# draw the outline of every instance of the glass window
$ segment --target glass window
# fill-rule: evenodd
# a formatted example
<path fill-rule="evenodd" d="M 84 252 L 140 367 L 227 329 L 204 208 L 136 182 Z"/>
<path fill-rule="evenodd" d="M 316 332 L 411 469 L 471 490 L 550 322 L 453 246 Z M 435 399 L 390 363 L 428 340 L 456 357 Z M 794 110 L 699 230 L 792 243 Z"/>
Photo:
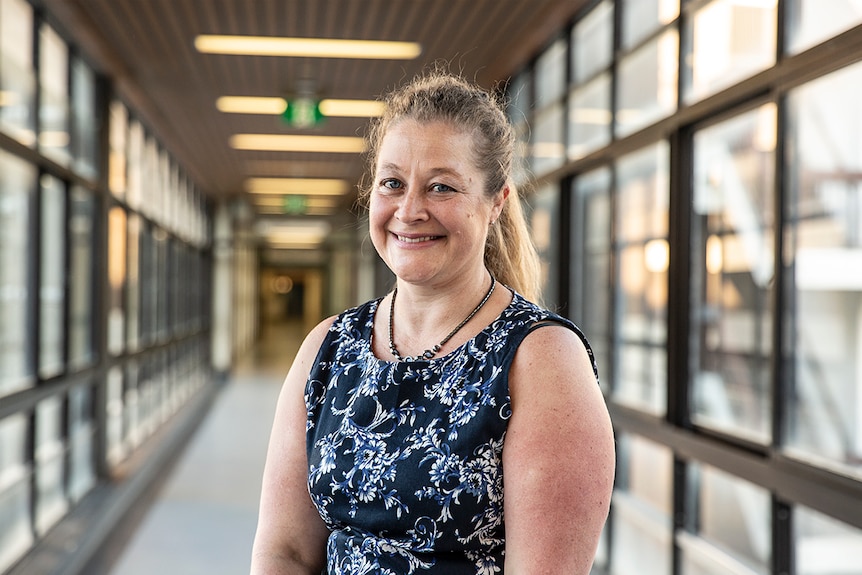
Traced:
<path fill-rule="evenodd" d="M 619 435 L 617 453 L 618 461 L 610 524 L 612 528 L 611 575 L 670 575 L 672 566 L 673 502 L 673 454 L 668 448 L 634 435 L 623 433 Z"/>
<path fill-rule="evenodd" d="M 133 352 L 140 348 L 141 343 L 141 252 L 142 220 L 137 214 L 129 214 L 127 220 L 127 265 L 126 316 L 126 334 L 128 349 Z"/>
<path fill-rule="evenodd" d="M 532 150 L 532 164 L 534 173 L 539 176 L 561 166 L 565 162 L 566 150 L 563 141 L 563 131 L 565 119 L 564 114 L 564 107 L 562 103 L 556 103 L 543 109 L 537 116 L 534 123 Z"/>
<path fill-rule="evenodd" d="M 110 209 L 108 216 L 108 280 L 109 287 L 108 332 L 107 343 L 109 352 L 115 355 L 119 354 L 125 349 L 125 308 L 123 295 L 126 284 L 126 268 L 127 256 L 126 243 L 127 239 L 126 212 L 122 207 L 116 206 Z"/>
<path fill-rule="evenodd" d="M 767 575 L 771 574 L 770 559 L 772 554 L 771 535 L 771 496 L 768 491 L 714 468 L 704 465 L 692 464 L 689 469 L 689 487 L 695 507 L 688 515 L 689 522 L 688 531 L 679 533 L 677 539 L 681 549 L 682 575 Z"/>
<path fill-rule="evenodd" d="M 777 111 L 775 104 L 769 104 L 698 132 L 694 135 L 693 240 L 693 287 L 692 342 L 697 342 L 695 373 L 693 377 L 693 418 L 697 423 L 744 435 L 757 441 L 768 442 L 771 436 L 771 359 L 772 355 L 775 257 L 774 180 Z"/>
<path fill-rule="evenodd" d="M 616 307 L 615 377 L 612 386 L 615 400 L 658 415 L 666 412 L 667 385 L 666 342 L 668 247 L 669 153 L 667 143 L 663 141 L 620 159 L 617 166 L 617 183 L 615 257 L 617 269 L 616 278 Z"/>
<path fill-rule="evenodd" d="M 558 282 L 558 244 L 555 240 L 558 236 L 560 200 L 556 184 L 543 186 L 531 200 L 531 215 L 530 220 L 532 237 L 541 258 L 541 270 L 544 301 L 550 305 L 558 302 L 557 286 Z"/>
<path fill-rule="evenodd" d="M 33 382 L 27 380 L 34 374 L 29 359 L 31 347 L 31 331 L 28 327 L 28 313 L 31 291 L 28 281 L 31 246 L 29 231 L 30 210 L 37 174 L 35 167 L 15 157 L 0 150 L 0 396 L 28 387 Z"/>
<path fill-rule="evenodd" d="M 67 512 L 68 504 L 64 491 L 64 481 L 65 477 L 64 460 L 65 450 L 63 442 L 63 402 L 61 397 L 56 396 L 40 401 L 36 408 L 35 463 L 36 485 L 36 505 L 35 522 L 37 533 L 43 535 Z"/>
<path fill-rule="evenodd" d="M 795 508 L 793 514 L 793 547 L 795 551 L 795 575 L 816 575 L 835 574 L 858 575 L 862 572 L 862 530 L 854 527 L 810 509 L 801 506 Z"/>
<path fill-rule="evenodd" d="M 74 167 L 77 172 L 88 178 L 93 178 L 97 175 L 98 159 L 98 136 L 100 124 L 97 111 L 96 82 L 95 74 L 91 69 L 82 59 L 75 57 L 72 61 L 72 103 L 73 107 L 74 141 L 73 151 L 75 160 Z"/>
<path fill-rule="evenodd" d="M 574 84 L 579 85 L 600 71 L 605 70 L 611 65 L 613 54 L 613 0 L 603 0 L 575 25 L 572 31 L 572 76 Z"/>
<path fill-rule="evenodd" d="M 673 113 L 677 109 L 679 40 L 677 31 L 673 29 L 665 32 L 621 60 L 618 67 L 616 133 L 620 136 L 626 136 L 644 127 Z"/>
<path fill-rule="evenodd" d="M 611 139 L 611 74 L 605 72 L 588 83 L 572 91 L 569 100 L 569 124 L 567 148 L 568 157 L 573 160 L 581 158 L 607 145 Z"/>
<path fill-rule="evenodd" d="M 795 0 L 786 3 L 787 43 L 787 51 L 792 54 L 798 53 L 862 23 L 862 4 L 857 0 L 829 0 L 828 9 L 824 9 L 824 0 Z"/>
<path fill-rule="evenodd" d="M 127 152 L 128 132 L 128 113 L 126 108 L 120 101 L 112 101 L 110 109 L 108 185 L 113 195 L 120 199 L 124 197 L 126 189 Z"/>
<path fill-rule="evenodd" d="M 862 129 L 862 64 L 857 64 L 792 91 L 788 99 L 788 132 L 790 156 L 787 179 L 792 195 L 788 202 L 786 248 L 791 294 L 788 298 L 787 321 L 793 328 L 787 348 L 793 355 L 786 362 L 793 366 L 793 391 L 789 394 L 788 445 L 796 454 L 862 474 L 862 338 Z"/>
<path fill-rule="evenodd" d="M 563 95 L 566 84 L 566 40 L 558 39 L 551 44 L 538 58 L 535 66 L 536 82 L 535 90 L 536 104 L 536 110 L 559 100 Z"/>
<path fill-rule="evenodd" d="M 530 94 L 530 71 L 524 71 L 512 78 L 507 87 L 508 111 L 511 120 L 514 125 L 518 125 L 527 120 L 532 104 Z"/>
<path fill-rule="evenodd" d="M 126 200 L 129 206 L 134 209 L 138 209 L 142 203 L 143 191 L 143 184 L 145 176 L 144 169 L 144 150 L 145 134 L 142 124 L 138 121 L 133 119 L 130 123 L 129 132 L 127 164 L 127 177 L 128 175 L 126 194 Z"/>
<path fill-rule="evenodd" d="M 573 191 L 575 196 L 573 222 L 578 222 L 572 226 L 573 257 L 572 262 L 574 292 L 571 297 L 573 317 L 589 336 L 599 370 L 600 381 L 605 392 L 610 379 L 611 288 L 610 282 L 611 244 L 611 208 L 610 203 L 611 169 L 602 168 L 578 177 L 574 183 Z"/>
<path fill-rule="evenodd" d="M 33 59 L 33 9 L 26 0 L 0 0 L 0 129 L 26 146 L 35 146 L 35 69 Z"/>
<path fill-rule="evenodd" d="M 683 100 L 690 103 L 716 92 L 775 64 L 777 39 L 777 0 L 714 0 L 695 11 L 686 26 L 686 43 L 690 52 L 684 60 L 687 64 L 684 75 Z"/>
<path fill-rule="evenodd" d="M 69 323 L 69 360 L 71 368 L 79 368 L 89 365 L 95 358 L 93 325 L 95 321 L 94 310 L 94 253 L 95 199 L 89 191 L 79 186 L 74 186 L 70 196 L 70 240 Z"/>
<path fill-rule="evenodd" d="M 69 53 L 67 45 L 49 25 L 43 24 L 40 30 L 40 109 L 39 113 L 40 123 L 39 148 L 44 154 L 62 165 L 68 165 L 71 157 L 69 129 L 70 111 L 69 84 Z"/>
<path fill-rule="evenodd" d="M 622 12 L 622 45 L 624 49 L 632 48 L 646 38 L 663 27 L 677 19 L 679 15 L 679 0 L 617 0 Z"/>
<path fill-rule="evenodd" d="M 64 368 L 64 325 L 66 262 L 65 258 L 66 250 L 66 197 L 65 184 L 60 180 L 46 174 L 41 177 L 41 211 L 40 232 L 41 238 L 40 257 L 39 320 L 39 375 L 43 378 L 51 377 L 62 372 Z"/>
<path fill-rule="evenodd" d="M 69 389 L 69 422 L 68 426 L 69 446 L 69 466 L 68 489 L 70 498 L 74 501 L 79 501 L 95 484 L 95 462 L 94 441 L 95 423 L 93 402 L 94 398 L 92 385 L 80 385 Z"/>
<path fill-rule="evenodd" d="M 108 370 L 106 377 L 105 402 L 106 417 L 105 421 L 106 429 L 105 433 L 106 441 L 106 459 L 110 465 L 116 465 L 125 459 L 128 450 L 125 434 L 129 431 L 125 422 L 124 387 L 124 379 L 122 367 L 114 366 Z"/>
<path fill-rule="evenodd" d="M 24 450 L 28 443 L 28 414 L 19 413 L 0 419 L 0 520 L 0 572 L 4 572 L 30 548 L 34 539 L 30 520 L 31 486 L 31 476 L 27 466 L 27 457 Z"/>

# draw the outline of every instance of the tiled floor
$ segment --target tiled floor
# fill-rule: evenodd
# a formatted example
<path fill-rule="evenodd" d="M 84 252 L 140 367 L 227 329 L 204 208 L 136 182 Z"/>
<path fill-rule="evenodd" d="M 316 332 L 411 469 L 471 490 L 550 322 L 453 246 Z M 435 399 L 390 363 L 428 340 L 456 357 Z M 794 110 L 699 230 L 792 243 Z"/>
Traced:
<path fill-rule="evenodd" d="M 228 384 L 219 394 L 206 418 L 185 450 L 146 516 L 113 569 L 110 575 L 233 575 L 248 573 L 251 549 L 257 518 L 261 475 L 278 392 L 303 335 L 299 323 L 265 328 L 260 342 L 236 367 Z"/>

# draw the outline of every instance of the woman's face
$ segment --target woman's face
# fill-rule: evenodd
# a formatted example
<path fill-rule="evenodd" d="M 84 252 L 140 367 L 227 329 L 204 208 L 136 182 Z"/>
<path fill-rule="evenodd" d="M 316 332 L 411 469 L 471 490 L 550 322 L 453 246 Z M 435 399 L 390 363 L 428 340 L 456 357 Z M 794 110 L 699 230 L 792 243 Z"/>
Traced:
<path fill-rule="evenodd" d="M 485 176 L 475 167 L 471 135 L 446 122 L 421 123 L 414 120 L 402 120 L 391 127 L 381 142 L 370 199 L 370 235 L 377 251 L 396 276 L 407 282 L 433 286 L 450 284 L 484 267 L 484 249 L 489 223 L 498 217 L 505 197 L 501 192 L 493 202 L 484 196 Z"/>

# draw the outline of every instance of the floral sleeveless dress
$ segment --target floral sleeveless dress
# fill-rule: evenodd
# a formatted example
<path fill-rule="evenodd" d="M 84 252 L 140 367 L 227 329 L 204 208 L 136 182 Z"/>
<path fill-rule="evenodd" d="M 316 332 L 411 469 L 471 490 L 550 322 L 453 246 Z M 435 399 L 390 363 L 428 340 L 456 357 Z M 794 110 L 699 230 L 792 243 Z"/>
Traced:
<path fill-rule="evenodd" d="M 502 451 L 511 410 L 507 376 L 517 347 L 528 333 L 549 321 L 565 325 L 577 333 L 592 352 L 582 333 L 570 321 L 540 308 L 516 294 L 512 302 L 492 324 L 455 351 L 436 359 L 399 362 L 382 361 L 375 357 L 370 346 L 374 315 L 381 300 L 375 300 L 342 313 L 329 329 L 306 386 L 308 481 L 311 498 L 331 532 L 327 545 L 327 572 L 332 575 L 489 574 L 502 573 L 505 553 Z"/>

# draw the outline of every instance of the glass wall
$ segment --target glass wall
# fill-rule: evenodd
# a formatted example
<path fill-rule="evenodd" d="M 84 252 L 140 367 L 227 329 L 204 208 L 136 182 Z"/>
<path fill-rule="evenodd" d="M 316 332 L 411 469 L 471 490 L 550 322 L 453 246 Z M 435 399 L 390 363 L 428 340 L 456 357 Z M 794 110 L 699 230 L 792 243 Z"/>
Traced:
<path fill-rule="evenodd" d="M 615 284 L 615 374 L 613 394 L 617 401 L 658 415 L 665 413 L 667 400 L 666 380 L 668 233 L 669 187 L 669 149 L 664 141 L 624 156 L 616 164 L 617 197 L 615 204 L 614 258 L 616 263 Z"/>
<path fill-rule="evenodd" d="M 792 365 L 792 378 L 789 382 L 787 431 L 788 449 L 797 456 L 818 461 L 862 478 L 862 131 L 862 112 L 858 105 L 862 92 L 862 64 L 856 64 L 792 90 L 788 99 L 788 187 L 786 233 L 788 304 L 785 310 L 790 340 L 785 359 Z"/>
<path fill-rule="evenodd" d="M 775 272 L 774 264 L 776 107 L 770 103 L 698 131 L 694 134 L 693 231 L 692 318 L 698 338 L 693 355 L 697 357 L 696 371 L 692 377 L 692 412 L 695 422 L 731 433 L 738 433 L 763 443 L 771 440 L 771 372 Z"/>
<path fill-rule="evenodd" d="M 33 60 L 33 50 L 25 48 L 33 46 L 33 9 L 26 0 L 0 0 L 0 130 L 27 146 L 35 146 L 35 97 L 36 91 L 35 68 Z"/>
<path fill-rule="evenodd" d="M 571 193 L 574 197 L 571 218 L 576 219 L 578 214 L 584 214 L 583 226 L 574 231 L 572 238 L 572 248 L 573 260 L 571 284 L 581 287 L 573 295 L 570 308 L 572 316 L 589 336 L 603 388 L 608 392 L 611 379 L 612 317 L 611 264 L 612 260 L 611 231 L 611 169 L 599 168 L 575 179 Z"/>
<path fill-rule="evenodd" d="M 542 252 L 550 306 L 565 310 L 591 340 L 618 441 L 617 479 L 608 522 L 595 558 L 593 574 L 730 575 L 862 574 L 862 352 L 862 83 L 862 11 L 858 2 L 797 0 L 597 0 L 587 4 L 508 86 L 529 97 L 514 99 L 511 114 L 523 135 L 539 124 L 544 135 L 556 132 L 546 124 L 549 106 L 562 102 L 566 160 L 537 173 L 533 234 Z M 551 64 L 562 37 L 568 44 L 568 69 Z M 526 150 L 534 167 L 544 162 L 535 146 Z M 562 101 L 549 73 L 566 82 Z"/>
<path fill-rule="evenodd" d="M 115 467 L 125 462 L 211 379 L 209 364 L 209 219 L 205 198 L 161 144 L 122 102 L 105 102 L 105 83 L 74 44 L 25 0 L 0 0 L 0 149 L 0 573 L 6 572 L 53 532 Z M 86 527 L 82 522 L 68 533 Z"/>
<path fill-rule="evenodd" d="M 39 375 L 43 378 L 49 378 L 63 372 L 65 359 L 65 335 L 64 331 L 66 294 L 66 236 L 65 232 L 66 212 L 66 195 L 65 182 L 46 174 L 40 178 L 41 191 L 40 238 L 40 289 L 39 294 L 40 306 L 39 315 L 40 319 L 39 330 L 40 341 L 39 358 Z"/>
<path fill-rule="evenodd" d="M 30 255 L 33 245 L 29 225 L 37 180 L 37 172 L 35 167 L 0 149 L 0 319 L 0 397 L 33 385 L 34 366 L 30 362 L 32 345 L 28 328 L 31 294 L 28 280 Z"/>

